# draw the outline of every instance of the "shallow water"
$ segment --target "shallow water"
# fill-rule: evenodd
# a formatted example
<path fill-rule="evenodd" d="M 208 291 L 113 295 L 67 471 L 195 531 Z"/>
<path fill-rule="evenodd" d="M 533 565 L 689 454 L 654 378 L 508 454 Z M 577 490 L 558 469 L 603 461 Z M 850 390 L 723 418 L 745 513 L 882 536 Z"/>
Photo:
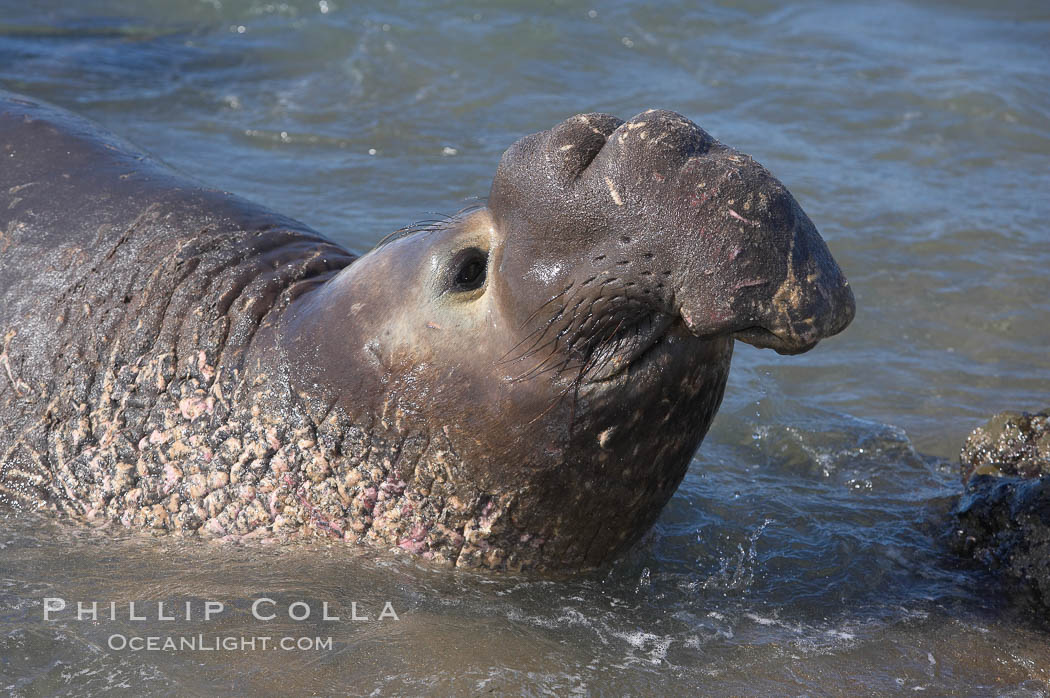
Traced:
<path fill-rule="evenodd" d="M 755 156 L 786 184 L 816 223 L 854 286 L 859 315 L 848 331 L 798 358 L 738 346 L 725 402 L 687 477 L 651 534 L 609 570 L 566 582 L 494 578 L 423 568 L 410 559 L 339 547 L 279 548 L 216 546 L 79 529 L 21 514 L 0 514 L 0 690 L 20 695 L 260 693 L 294 694 L 439 692 L 784 694 L 1050 694 L 1050 636 L 1044 622 L 982 572 L 951 558 L 941 543 L 959 484 L 955 456 L 968 431 L 998 409 L 1046 407 L 1050 383 L 1050 166 L 1050 14 L 1040 2 L 720 2 L 698 10 L 689 3 L 351 3 L 346 1 L 0 2 L 0 85 L 76 109 L 194 177 L 265 203 L 361 251 L 401 224 L 457 209 L 486 192 L 500 154 L 513 140 L 578 112 L 600 110 L 627 117 L 652 106 L 680 110 L 721 140 Z M 113 637 L 205 636 L 321 638 L 321 650 L 112 650 Z M 75 603 L 104 600 L 97 621 L 76 621 Z M 261 597 L 274 599 L 272 621 L 254 619 L 250 605 Z M 66 598 L 70 608 L 43 620 L 44 597 Z M 157 600 L 194 614 L 158 621 Z M 286 613 L 297 600 L 310 605 L 311 618 L 293 622 Z M 200 615 L 207 600 L 225 602 L 224 612 L 205 622 Z M 319 620 L 325 601 L 340 621 Z M 400 619 L 377 618 L 388 601 Z M 148 618 L 129 620 L 129 600 Z M 353 601 L 368 621 L 350 621 Z"/>

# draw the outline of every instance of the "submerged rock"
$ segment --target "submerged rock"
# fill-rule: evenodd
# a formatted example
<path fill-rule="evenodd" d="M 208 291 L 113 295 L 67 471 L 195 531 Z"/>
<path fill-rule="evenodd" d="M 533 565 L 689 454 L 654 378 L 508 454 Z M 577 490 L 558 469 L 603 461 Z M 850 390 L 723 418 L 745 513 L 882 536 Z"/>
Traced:
<path fill-rule="evenodd" d="M 1002 412 L 972 432 L 961 450 L 960 461 L 965 490 L 955 510 L 956 524 L 952 545 L 958 552 L 973 558 L 1019 582 L 1033 593 L 1044 605 L 1050 605 L 1050 411 L 1036 413 Z"/>

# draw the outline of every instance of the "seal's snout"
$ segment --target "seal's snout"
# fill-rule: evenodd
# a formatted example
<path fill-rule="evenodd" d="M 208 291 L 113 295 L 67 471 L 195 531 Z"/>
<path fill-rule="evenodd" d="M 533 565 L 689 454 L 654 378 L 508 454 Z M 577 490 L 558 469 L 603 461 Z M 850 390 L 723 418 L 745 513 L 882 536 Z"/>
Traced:
<path fill-rule="evenodd" d="M 624 230 L 649 229 L 645 237 L 672 274 L 678 311 L 687 327 L 698 337 L 728 333 L 748 343 L 790 354 L 807 351 L 823 338 L 841 332 L 853 318 L 855 306 L 849 285 L 812 222 L 784 186 L 753 159 L 721 144 L 700 127 L 674 111 L 649 110 L 617 126 L 584 175 L 597 180 L 592 191 L 597 198 L 608 197 L 606 207 Z"/>
<path fill-rule="evenodd" d="M 538 261 L 563 271 L 551 284 L 569 284 L 564 258 L 580 259 L 580 282 L 602 273 L 646 295 L 658 314 L 678 314 L 696 337 L 727 335 L 784 353 L 799 353 L 843 329 L 854 316 L 854 300 L 848 284 L 810 219 L 783 185 L 751 157 L 727 147 L 684 116 L 671 111 L 649 110 L 625 121 L 601 113 L 574 116 L 551 129 L 520 140 L 503 155 L 488 202 L 494 217 L 508 239 L 503 270 L 527 278 Z M 531 231 L 529 239 L 518 239 L 519 231 Z M 542 294 L 561 289 L 542 288 Z"/>
<path fill-rule="evenodd" d="M 684 323 L 698 336 L 731 333 L 739 340 L 786 354 L 807 352 L 821 339 L 841 332 L 852 320 L 856 309 L 851 288 L 816 228 L 786 188 L 754 160 L 723 147 L 720 153 L 693 168 L 697 174 L 687 171 L 679 183 L 679 195 L 697 202 L 691 236 L 683 243 L 678 298 Z"/>
<path fill-rule="evenodd" d="M 810 224 L 795 234 L 785 259 L 784 272 L 771 268 L 779 266 L 771 259 L 768 282 L 749 286 L 750 273 L 746 279 L 738 278 L 730 286 L 730 326 L 721 330 L 731 330 L 736 338 L 759 347 L 773 349 L 782 354 L 796 354 L 810 350 L 822 339 L 839 333 L 853 320 L 855 304 L 851 288 L 814 228 Z"/>

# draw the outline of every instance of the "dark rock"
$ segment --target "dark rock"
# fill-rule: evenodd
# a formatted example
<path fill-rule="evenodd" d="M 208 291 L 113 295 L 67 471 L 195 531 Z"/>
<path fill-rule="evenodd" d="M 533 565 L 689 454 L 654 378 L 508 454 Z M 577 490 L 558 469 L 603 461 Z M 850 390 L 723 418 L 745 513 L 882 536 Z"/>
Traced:
<path fill-rule="evenodd" d="M 961 451 L 960 458 L 965 491 L 954 511 L 956 527 L 951 541 L 955 550 L 982 563 L 1016 581 L 1045 605 L 1050 605 L 1050 412 L 1034 413 L 1003 412 L 972 432 Z"/>
<path fill-rule="evenodd" d="M 1017 476 L 1027 478 L 1050 474 L 1050 410 L 1035 414 L 1008 411 L 997 414 L 983 426 L 974 430 L 968 438 L 960 453 L 961 471 L 965 482 L 975 475 Z"/>

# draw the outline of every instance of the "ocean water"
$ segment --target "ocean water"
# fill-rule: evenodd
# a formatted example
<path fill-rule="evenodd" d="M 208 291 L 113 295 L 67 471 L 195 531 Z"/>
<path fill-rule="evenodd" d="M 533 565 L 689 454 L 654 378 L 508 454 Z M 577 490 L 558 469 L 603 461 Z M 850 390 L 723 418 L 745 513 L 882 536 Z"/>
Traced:
<path fill-rule="evenodd" d="M 1047 621 L 984 571 L 951 556 L 944 544 L 959 483 L 956 455 L 968 431 L 998 410 L 1046 408 L 1050 394 L 1050 5 L 1006 0 L 851 2 L 527 2 L 354 2 L 339 0 L 34 1 L 0 0 L 0 86 L 75 109 L 199 180 L 241 194 L 301 220 L 359 252 L 401 225 L 458 209 L 486 193 L 499 156 L 514 140 L 581 111 L 607 111 L 625 118 L 652 107 L 679 110 L 724 142 L 752 155 L 783 180 L 820 229 L 855 290 L 858 314 L 848 331 L 795 358 L 739 345 L 725 401 L 683 484 L 650 534 L 621 560 L 598 573 L 561 581 L 485 576 L 423 567 L 410 558 L 339 546 L 239 547 L 97 532 L 23 514 L 0 513 L 0 692 L 16 695 L 400 694 L 1027 695 L 1050 695 L 1050 633 Z M 295 648 L 201 649 L 219 637 L 291 639 Z M 200 635 L 197 650 L 131 649 L 132 638 Z M 77 620 L 76 602 L 101 602 L 95 619 Z M 45 621 L 44 598 L 63 598 L 68 606 Z M 203 619 L 208 601 L 224 603 L 223 611 Z"/>

